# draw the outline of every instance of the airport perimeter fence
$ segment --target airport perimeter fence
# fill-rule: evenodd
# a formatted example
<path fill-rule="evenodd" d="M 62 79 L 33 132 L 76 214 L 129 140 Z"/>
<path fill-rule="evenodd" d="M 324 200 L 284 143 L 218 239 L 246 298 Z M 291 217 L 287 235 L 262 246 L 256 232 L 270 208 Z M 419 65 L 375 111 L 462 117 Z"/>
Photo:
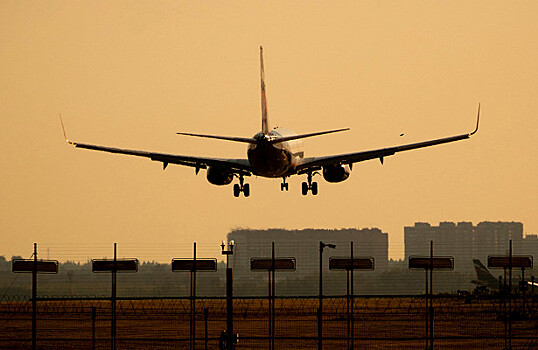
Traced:
<path fill-rule="evenodd" d="M 422 348 L 449 349 L 538 349 L 538 297 L 526 298 L 524 310 L 522 300 L 514 296 L 511 317 L 507 317 L 508 301 L 491 296 L 473 296 L 439 295 L 433 297 L 433 310 L 426 311 L 426 296 L 357 296 L 352 299 L 345 296 L 324 297 L 322 319 L 322 349 L 418 349 Z M 116 341 L 112 340 L 112 315 L 110 298 L 39 298 L 37 305 L 37 349 L 218 349 L 222 347 L 222 333 L 227 327 L 226 298 L 197 298 L 195 304 L 191 298 L 118 298 L 116 305 Z M 251 298 L 233 298 L 233 330 L 240 337 L 235 349 L 320 349 L 318 335 L 318 299 L 309 297 L 275 297 L 274 302 L 274 319 L 270 317 L 268 298 L 255 297 Z M 0 302 L 0 349 L 32 349 L 32 301 L 14 299 Z M 433 335 L 427 331 L 433 323 Z M 194 325 L 195 340 L 190 336 Z M 432 323 L 426 318 L 433 314 Z"/>

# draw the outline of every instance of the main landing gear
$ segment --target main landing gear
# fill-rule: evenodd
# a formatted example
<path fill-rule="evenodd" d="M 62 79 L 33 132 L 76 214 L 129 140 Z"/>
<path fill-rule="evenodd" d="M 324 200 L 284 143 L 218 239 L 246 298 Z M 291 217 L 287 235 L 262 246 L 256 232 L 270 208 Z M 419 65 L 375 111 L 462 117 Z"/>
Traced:
<path fill-rule="evenodd" d="M 303 182 L 302 185 L 302 195 L 307 195 L 309 190 L 311 190 L 312 194 L 314 196 L 318 194 L 318 183 L 316 182 L 312 182 L 313 173 L 308 173 L 307 176 L 307 182 Z"/>
<path fill-rule="evenodd" d="M 235 183 L 233 189 L 234 195 L 235 197 L 239 197 L 239 196 L 242 191 L 245 197 L 249 197 L 250 193 L 250 187 L 248 183 L 246 184 L 244 184 L 244 179 L 243 175 L 239 175 L 239 184 Z"/>
<path fill-rule="evenodd" d="M 283 183 L 281 185 L 281 191 L 288 191 L 289 189 L 288 183 L 286 183 L 286 177 L 283 177 Z"/>

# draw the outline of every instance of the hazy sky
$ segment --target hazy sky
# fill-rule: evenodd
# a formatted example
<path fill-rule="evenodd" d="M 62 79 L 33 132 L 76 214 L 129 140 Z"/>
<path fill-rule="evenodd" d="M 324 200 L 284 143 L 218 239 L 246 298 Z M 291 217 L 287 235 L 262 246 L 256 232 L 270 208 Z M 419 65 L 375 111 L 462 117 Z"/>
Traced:
<path fill-rule="evenodd" d="M 377 227 L 390 234 L 390 256 L 403 258 L 403 227 L 419 221 L 522 221 L 525 233 L 538 233 L 537 201 L 538 61 L 538 3 L 527 1 L 338 1 L 5 1 L 0 1 L 0 209 L 1 255 L 19 254 L 29 258 L 35 241 L 54 258 L 75 259 L 111 254 L 111 242 L 119 242 L 121 254 L 165 261 L 191 252 L 192 241 L 198 241 L 204 255 L 218 255 L 220 241 L 231 228 L 322 228 Z M 259 46 L 263 44 L 270 123 L 303 133 L 349 126 L 351 131 L 304 140 L 306 156 L 359 151 L 469 132 L 474 128 L 478 101 L 482 104 L 480 132 L 469 140 L 403 153 L 386 158 L 383 166 L 376 160 L 356 164 L 348 181 L 331 185 L 318 176 L 320 195 L 303 197 L 300 192 L 301 177 L 291 178 L 289 192 L 280 192 L 280 179 L 249 178 L 251 197 L 234 198 L 231 186 L 216 187 L 207 182 L 204 170 L 196 177 L 192 168 L 171 165 L 163 173 L 161 164 L 145 159 L 76 149 L 64 143 L 58 116 L 61 111 L 70 140 L 175 154 L 246 158 L 246 145 L 214 140 L 197 139 L 174 135 L 179 131 L 251 137 L 260 129 Z"/>

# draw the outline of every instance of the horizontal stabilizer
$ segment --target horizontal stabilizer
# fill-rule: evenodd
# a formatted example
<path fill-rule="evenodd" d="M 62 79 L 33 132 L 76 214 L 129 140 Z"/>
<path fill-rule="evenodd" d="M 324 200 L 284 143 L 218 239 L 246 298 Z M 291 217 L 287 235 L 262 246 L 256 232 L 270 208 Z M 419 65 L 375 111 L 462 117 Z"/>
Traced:
<path fill-rule="evenodd" d="M 200 134 L 186 133 L 179 132 L 176 134 L 181 135 L 192 136 L 197 137 L 208 138 L 224 140 L 246 143 L 255 144 L 256 140 L 252 138 L 234 137 L 211 135 Z"/>
<path fill-rule="evenodd" d="M 293 140 L 305 138 L 309 137 L 322 135 L 332 133 L 350 130 L 349 128 L 342 128 L 344 129 L 339 129 L 327 131 L 305 134 L 289 136 L 276 138 L 271 140 L 270 143 L 278 143 Z"/>

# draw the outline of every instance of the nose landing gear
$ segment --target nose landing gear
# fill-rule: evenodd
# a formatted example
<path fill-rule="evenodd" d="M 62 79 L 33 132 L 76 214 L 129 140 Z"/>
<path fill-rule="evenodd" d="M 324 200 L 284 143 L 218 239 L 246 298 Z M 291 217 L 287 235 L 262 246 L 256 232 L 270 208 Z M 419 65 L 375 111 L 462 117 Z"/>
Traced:
<path fill-rule="evenodd" d="M 239 196 L 241 192 L 243 193 L 245 197 L 249 197 L 250 193 L 250 187 L 248 183 L 246 184 L 244 184 L 244 179 L 243 175 L 239 175 L 239 184 L 234 184 L 233 191 L 235 197 L 239 197 Z"/>
<path fill-rule="evenodd" d="M 311 190 L 312 194 L 314 196 L 318 194 L 318 183 L 316 182 L 312 182 L 313 173 L 308 173 L 307 176 L 307 182 L 303 182 L 302 185 L 302 195 L 307 195 L 309 190 Z"/>
<path fill-rule="evenodd" d="M 288 185 L 290 184 L 286 183 L 286 177 L 283 177 L 283 183 L 281 185 L 281 191 L 288 191 L 289 187 Z"/>

